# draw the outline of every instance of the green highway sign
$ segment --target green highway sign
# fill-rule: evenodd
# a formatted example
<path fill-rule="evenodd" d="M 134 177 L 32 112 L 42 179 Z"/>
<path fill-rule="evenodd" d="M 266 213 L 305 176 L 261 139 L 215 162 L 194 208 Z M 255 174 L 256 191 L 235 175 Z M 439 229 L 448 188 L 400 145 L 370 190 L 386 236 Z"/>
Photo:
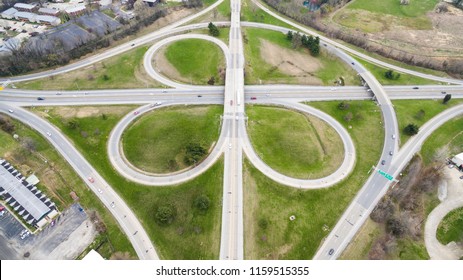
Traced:
<path fill-rule="evenodd" d="M 392 176 L 389 174 L 388 174 L 385 172 L 379 169 L 378 168 L 378 173 L 385 177 L 386 178 L 391 181 L 394 179 L 393 176 Z"/>

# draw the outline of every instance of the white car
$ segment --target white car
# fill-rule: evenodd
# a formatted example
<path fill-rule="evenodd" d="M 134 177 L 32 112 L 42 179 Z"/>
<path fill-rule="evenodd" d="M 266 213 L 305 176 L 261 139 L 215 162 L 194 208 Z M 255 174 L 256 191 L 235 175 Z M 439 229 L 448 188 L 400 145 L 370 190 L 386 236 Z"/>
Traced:
<path fill-rule="evenodd" d="M 13 113 L 14 113 L 14 111 L 10 109 L 9 108 L 8 112 Z"/>
<path fill-rule="evenodd" d="M 47 131 L 46 134 L 50 137 L 51 137 L 51 133 Z"/>
<path fill-rule="evenodd" d="M 97 190 L 99 193 L 103 193 L 103 192 L 99 187 Z"/>
<path fill-rule="evenodd" d="M 115 203 L 113 202 L 109 205 L 113 208 L 115 207 Z"/>

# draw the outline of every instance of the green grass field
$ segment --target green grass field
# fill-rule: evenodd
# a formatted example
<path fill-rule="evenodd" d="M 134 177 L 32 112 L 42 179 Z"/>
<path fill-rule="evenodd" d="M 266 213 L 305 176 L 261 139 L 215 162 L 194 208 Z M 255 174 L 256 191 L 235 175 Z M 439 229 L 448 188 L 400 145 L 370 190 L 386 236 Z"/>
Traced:
<path fill-rule="evenodd" d="M 107 139 L 111 130 L 122 116 L 133 110 L 133 106 L 106 106 L 104 107 L 86 107 L 84 112 L 93 112 L 83 117 L 79 118 L 69 113 L 75 110 L 80 111 L 80 107 L 40 108 L 34 110 L 49 110 L 46 118 L 63 131 L 86 158 L 127 203 L 137 216 L 155 245 L 161 258 L 166 259 L 217 259 L 219 254 L 221 210 L 220 203 L 222 195 L 223 167 L 223 161 L 221 160 L 203 174 L 192 180 L 177 186 L 159 187 L 149 187 L 133 183 L 120 176 L 113 168 L 107 156 Z M 158 208 L 167 204 L 176 208 L 176 217 L 172 224 L 165 226 L 161 226 L 156 223 L 154 217 Z M 200 194 L 207 195 L 212 203 L 207 212 L 202 212 L 192 208 L 194 200 Z M 72 129 L 69 125 L 70 120 L 77 122 L 77 128 Z"/>
<path fill-rule="evenodd" d="M 263 23 L 280 26 L 289 28 L 293 27 L 273 17 L 255 5 L 252 1 L 248 0 L 244 0 L 242 1 L 241 10 L 241 16 L 240 20 L 242 21 L 255 22 Z M 264 4 L 266 3 L 261 3 Z"/>
<path fill-rule="evenodd" d="M 37 187 L 50 198 L 57 206 L 60 211 L 70 206 L 74 202 L 68 193 L 74 190 L 80 199 L 79 202 L 87 211 L 96 211 L 102 219 L 107 229 L 106 233 L 101 234 L 96 238 L 104 240 L 100 244 L 102 245 L 98 251 L 104 258 L 109 259 L 112 254 L 116 252 L 128 252 L 133 259 L 137 257 L 133 248 L 126 236 L 121 230 L 119 226 L 111 214 L 82 180 L 48 142 L 45 138 L 24 124 L 15 121 L 15 133 L 19 135 L 21 139 L 30 138 L 35 144 L 35 151 L 31 152 L 24 148 L 20 143 L 16 141 L 8 134 L 0 130 L 0 156 L 6 159 L 25 175 L 31 174 L 27 172 L 33 172 L 41 181 Z M 112 246 L 108 249 L 109 242 Z M 47 163 L 43 162 L 45 157 Z"/>
<path fill-rule="evenodd" d="M 441 222 L 437 230 L 437 239 L 443 244 L 447 244 L 453 241 L 456 242 L 463 242 L 463 208 L 458 208 L 448 213 Z"/>
<path fill-rule="evenodd" d="M 354 0 L 348 7 L 348 9 L 360 9 L 381 14 L 388 14 L 399 17 L 418 17 L 424 15 L 428 12 L 432 10 L 439 0 L 430 0 L 410 1 L 409 5 L 400 5 L 400 1 L 390 0 L 377 1 L 361 0 Z"/>
<path fill-rule="evenodd" d="M 461 129 L 463 126 L 463 117 L 458 117 L 449 121 L 437 129 L 425 142 L 422 147 L 421 154 L 425 163 L 429 163 L 433 161 L 436 153 L 440 148 L 444 147 L 448 147 L 448 156 L 459 153 L 463 150 L 463 134 Z"/>
<path fill-rule="evenodd" d="M 351 101 L 350 110 L 356 114 L 360 113 L 364 115 L 363 119 L 356 119 L 349 123 L 343 120 L 346 111 L 341 111 L 337 108 L 338 102 L 312 102 L 308 104 L 333 116 L 345 126 L 353 125 L 348 130 L 356 145 L 358 158 L 354 171 L 347 179 L 336 186 L 320 190 L 303 191 L 278 184 L 262 174 L 249 163 L 245 162 L 244 168 L 245 230 L 245 259 L 311 259 L 324 237 L 326 237 L 352 199 L 368 177 L 368 171 L 374 163 L 378 161 L 383 139 L 383 128 L 371 124 L 380 122 L 381 116 L 373 102 L 365 101 Z M 365 135 L 369 135 L 369 145 L 362 145 Z M 288 216 L 295 215 L 297 220 L 290 221 Z"/>
<path fill-rule="evenodd" d="M 199 39 L 188 39 L 175 42 L 171 44 L 166 48 L 165 55 L 168 61 L 175 67 L 182 77 L 182 81 L 190 82 L 193 84 L 206 84 L 210 77 L 215 77 L 216 84 L 222 84 L 225 82 L 220 80 L 218 69 L 221 68 L 225 68 L 225 58 L 220 48 L 213 43 Z"/>
<path fill-rule="evenodd" d="M 289 176 L 298 178 L 309 179 L 318 178 L 329 175 L 339 167 L 340 163 L 339 159 L 344 156 L 342 141 L 336 131 L 325 122 L 315 117 L 301 113 L 277 107 L 251 106 L 247 106 L 246 111 L 249 118 L 247 127 L 250 138 L 256 151 L 263 160 L 271 167 L 277 171 Z"/>
<path fill-rule="evenodd" d="M 394 75 L 399 74 L 401 76 L 397 79 L 388 79 L 384 76 L 386 71 L 391 70 L 376 65 L 368 62 L 360 58 L 356 57 L 356 61 L 357 60 L 371 72 L 382 85 L 430 85 L 439 84 L 439 82 L 431 80 L 426 79 L 412 75 L 401 73 L 394 70 Z"/>
<path fill-rule="evenodd" d="M 266 40 L 284 49 L 293 50 L 290 42 L 283 33 L 269 30 L 264 30 L 252 28 L 243 28 L 244 44 L 244 51 L 247 62 L 245 68 L 246 75 L 245 80 L 245 84 L 276 83 L 285 83 L 289 84 L 294 83 L 299 84 L 304 81 L 291 76 L 291 74 L 282 72 L 281 70 L 267 62 L 262 56 L 261 45 L 261 40 Z M 356 85 L 360 84 L 355 72 L 343 62 L 323 51 L 322 51 L 318 57 L 311 57 L 306 49 L 300 48 L 295 51 L 305 55 L 315 63 L 320 64 L 320 68 L 309 75 L 320 80 L 322 85 L 333 85 L 333 82 L 341 76 L 344 77 L 346 85 Z"/>
<path fill-rule="evenodd" d="M 143 57 L 149 47 L 140 47 L 125 53 L 94 64 L 85 68 L 54 76 L 25 82 L 15 83 L 18 88 L 36 90 L 71 90 L 114 89 L 133 88 L 156 87 L 161 85 L 154 81 L 144 72 L 142 63 Z"/>
<path fill-rule="evenodd" d="M 197 143 L 202 145 L 206 150 L 210 150 L 213 146 L 218 137 L 219 133 L 220 116 L 223 111 L 221 106 L 216 105 L 212 106 L 191 106 L 187 107 L 183 106 L 163 108 L 143 116 L 135 121 L 124 133 L 122 141 L 124 152 L 127 159 L 135 166 L 149 172 L 158 173 L 167 173 L 183 169 L 188 167 L 184 161 L 186 146 L 191 143 Z"/>
<path fill-rule="evenodd" d="M 365 32 L 379 32 L 392 29 L 396 26 L 404 26 L 411 29 L 426 30 L 432 28 L 432 22 L 426 15 L 427 12 L 431 11 L 440 0 L 433 0 L 411 1 L 409 5 L 400 5 L 400 1 L 392 0 L 377 1 L 361 0 L 355 0 L 333 17 L 334 21 L 344 26 L 351 28 L 359 29 Z"/>
<path fill-rule="evenodd" d="M 404 133 L 403 130 L 408 124 L 413 123 L 421 127 L 424 124 L 433 117 L 441 112 L 454 106 L 462 103 L 463 101 L 462 99 L 451 99 L 446 105 L 442 104 L 442 100 L 396 100 L 392 101 L 396 114 L 398 122 L 399 128 L 400 140 L 400 144 L 403 145 L 407 142 L 410 136 Z M 442 95 L 443 100 L 444 95 Z"/>

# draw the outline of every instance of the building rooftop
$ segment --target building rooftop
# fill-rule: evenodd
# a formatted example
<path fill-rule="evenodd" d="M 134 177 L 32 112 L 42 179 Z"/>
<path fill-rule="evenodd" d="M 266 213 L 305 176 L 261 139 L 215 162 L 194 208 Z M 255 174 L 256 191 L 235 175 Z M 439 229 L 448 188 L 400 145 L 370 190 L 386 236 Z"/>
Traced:
<path fill-rule="evenodd" d="M 18 10 L 14 8 L 10 8 L 0 13 L 3 15 L 13 15 L 18 12 Z"/>
<path fill-rule="evenodd" d="M 59 13 L 59 10 L 55 9 L 45 8 L 41 8 L 37 11 L 40 13 L 53 14 L 55 15 Z"/>
<path fill-rule="evenodd" d="M 28 185 L 24 178 L 21 174 L 5 161 L 1 159 L 0 174 L 0 189 L 2 194 L 7 202 L 13 200 L 17 202 L 20 205 L 11 206 L 21 215 L 21 211 L 24 210 L 28 212 L 37 222 L 45 215 L 52 210 L 36 195 L 40 195 L 40 191 L 34 187 L 29 190 Z M 34 190 L 35 194 L 31 191 Z"/>
<path fill-rule="evenodd" d="M 28 12 L 24 12 L 20 11 L 16 13 L 15 12 L 15 17 L 19 17 L 28 19 L 29 20 L 35 19 L 35 18 L 37 15 L 33 13 Z"/>
<path fill-rule="evenodd" d="M 77 5 L 79 6 L 70 7 L 65 9 L 65 12 L 68 13 L 78 12 L 86 9 L 86 6 L 84 5 Z"/>
<path fill-rule="evenodd" d="M 31 9 L 35 8 L 37 6 L 23 3 L 17 3 L 13 6 L 16 8 Z"/>
<path fill-rule="evenodd" d="M 44 15 L 39 15 L 35 18 L 39 21 L 46 22 L 50 22 L 50 23 L 54 22 L 58 20 L 60 21 L 60 19 L 54 16 Z"/>

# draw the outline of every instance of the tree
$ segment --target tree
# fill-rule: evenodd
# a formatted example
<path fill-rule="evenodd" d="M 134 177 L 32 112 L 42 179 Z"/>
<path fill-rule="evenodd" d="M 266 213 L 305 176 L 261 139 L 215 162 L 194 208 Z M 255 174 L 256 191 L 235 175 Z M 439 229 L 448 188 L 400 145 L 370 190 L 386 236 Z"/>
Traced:
<path fill-rule="evenodd" d="M 338 108 L 341 110 L 345 110 L 349 109 L 350 106 L 349 103 L 343 101 L 338 104 Z"/>
<path fill-rule="evenodd" d="M 386 226 L 388 231 L 389 232 L 396 237 L 400 237 L 403 236 L 406 230 L 405 225 L 397 218 L 392 218 L 390 219 L 389 219 Z"/>
<path fill-rule="evenodd" d="M 156 222 L 161 225 L 168 225 L 172 223 L 175 219 L 176 215 L 176 209 L 172 204 L 168 204 L 159 207 L 156 212 L 155 217 Z"/>
<path fill-rule="evenodd" d="M 353 117 L 353 116 L 352 112 L 348 112 L 344 117 L 344 119 L 347 123 L 348 122 L 352 121 Z"/>
<path fill-rule="evenodd" d="M 450 101 L 452 96 L 450 95 L 452 94 L 446 94 L 443 100 L 443 104 L 447 104 L 448 102 L 449 101 Z"/>
<path fill-rule="evenodd" d="M 215 78 L 216 77 L 212 76 L 211 77 L 208 81 L 207 83 L 210 85 L 214 85 L 215 83 Z"/>
<path fill-rule="evenodd" d="M 412 123 L 408 124 L 404 129 L 404 132 L 408 135 L 413 136 L 411 135 L 416 135 L 418 133 L 419 129 L 418 125 Z"/>
<path fill-rule="evenodd" d="M 210 200 L 208 196 L 204 195 L 200 195 L 195 199 L 194 204 L 197 209 L 204 211 L 208 210 L 210 206 Z"/>
<path fill-rule="evenodd" d="M 207 152 L 205 148 L 203 148 L 200 144 L 196 143 L 191 143 L 187 145 L 184 160 L 185 163 L 189 165 L 198 163 L 206 153 Z"/>
<path fill-rule="evenodd" d="M 293 36 L 293 32 L 292 31 L 288 31 L 287 35 L 286 36 L 289 41 L 292 41 Z"/>
<path fill-rule="evenodd" d="M 211 22 L 208 24 L 209 34 L 215 37 L 218 37 L 220 34 L 220 32 L 218 28 Z"/>
<path fill-rule="evenodd" d="M 302 44 L 302 37 L 299 32 L 295 32 L 297 33 L 293 33 L 292 40 L 291 39 L 292 45 L 292 47 L 295 49 L 299 48 Z"/>

